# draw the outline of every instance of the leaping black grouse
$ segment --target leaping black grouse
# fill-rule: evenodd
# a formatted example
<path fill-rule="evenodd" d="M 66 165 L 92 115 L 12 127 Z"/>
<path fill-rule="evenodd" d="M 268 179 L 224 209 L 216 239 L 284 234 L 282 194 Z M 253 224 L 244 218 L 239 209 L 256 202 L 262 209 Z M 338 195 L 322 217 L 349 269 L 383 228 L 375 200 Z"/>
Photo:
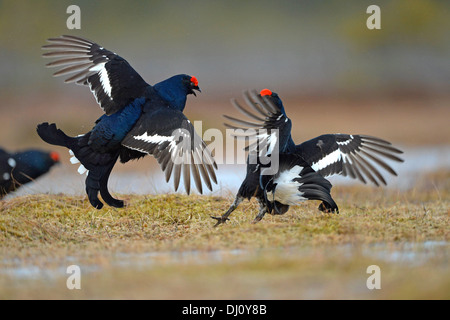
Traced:
<path fill-rule="evenodd" d="M 55 152 L 49 152 L 41 150 L 33 149 L 12 153 L 10 153 L 0 148 L 0 199 L 7 195 L 7 194 L 16 190 L 23 185 L 30 182 L 47 173 L 55 164 L 59 163 L 60 159 L 59 154 Z"/>
<path fill-rule="evenodd" d="M 148 154 L 153 155 L 158 160 L 168 182 L 172 175 L 176 191 L 182 174 L 186 192 L 190 194 L 191 173 L 198 191 L 202 193 L 202 181 L 212 191 L 212 183 L 217 183 L 215 172 L 217 165 L 203 140 L 196 134 L 193 126 L 183 113 L 188 95 L 200 90 L 197 78 L 184 74 L 177 75 L 152 86 L 145 82 L 126 60 L 116 54 L 89 40 L 74 36 L 65 35 L 60 37 L 48 39 L 49 44 L 42 47 L 48 51 L 42 56 L 59 59 L 47 64 L 48 67 L 61 67 L 53 76 L 71 75 L 64 82 L 88 86 L 105 114 L 97 120 L 92 130 L 85 134 L 77 137 L 69 137 L 54 124 L 43 123 L 37 126 L 38 135 L 48 143 L 69 148 L 73 156 L 72 163 L 81 162 L 79 173 L 87 172 L 86 190 L 90 203 L 99 210 L 104 206 L 98 198 L 98 192 L 108 205 L 119 208 L 124 206 L 123 201 L 115 199 L 109 193 L 107 185 L 110 174 L 118 158 L 123 163 L 143 157 Z"/>
<path fill-rule="evenodd" d="M 229 216 L 244 199 L 257 198 L 261 209 L 253 222 L 259 222 L 266 213 L 275 214 L 283 214 L 287 212 L 290 206 L 306 200 L 321 200 L 319 211 L 339 213 L 338 207 L 330 195 L 331 184 L 325 177 L 336 174 L 347 176 L 365 183 L 369 181 L 375 185 L 386 185 L 386 181 L 375 165 L 379 166 L 391 174 L 397 175 L 395 171 L 386 163 L 385 159 L 403 162 L 398 156 L 402 151 L 392 146 L 390 142 L 379 138 L 366 135 L 334 134 L 325 134 L 300 144 L 296 145 L 291 136 L 291 121 L 286 115 L 283 104 L 277 93 L 264 88 L 259 95 L 255 92 L 244 92 L 244 97 L 249 109 L 242 106 L 233 98 L 232 103 L 239 111 L 251 119 L 250 121 L 239 119 L 225 115 L 226 119 L 232 121 L 236 125 L 224 124 L 229 128 L 235 129 L 236 138 L 252 138 L 256 140 L 246 148 L 249 152 L 246 177 L 241 185 L 234 201 L 226 213 L 219 217 L 211 217 L 217 220 L 216 226 L 226 222 Z"/>

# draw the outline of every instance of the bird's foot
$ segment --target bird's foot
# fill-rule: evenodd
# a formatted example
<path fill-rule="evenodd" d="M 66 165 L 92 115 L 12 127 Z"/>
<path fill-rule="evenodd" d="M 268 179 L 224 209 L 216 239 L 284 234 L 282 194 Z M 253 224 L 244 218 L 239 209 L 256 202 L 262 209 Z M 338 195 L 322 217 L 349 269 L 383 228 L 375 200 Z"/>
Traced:
<path fill-rule="evenodd" d="M 263 206 L 260 210 L 259 214 L 256 216 L 252 222 L 252 224 L 255 224 L 262 220 L 267 212 L 270 214 L 272 214 L 272 211 L 267 209 L 267 207 Z"/>
<path fill-rule="evenodd" d="M 110 205 L 112 207 L 119 208 L 123 208 L 125 204 L 124 205 L 124 201 L 120 200 L 116 200 L 107 204 Z"/>
<path fill-rule="evenodd" d="M 92 206 L 98 210 L 102 209 L 104 205 L 98 198 L 96 199 L 89 199 L 90 202 Z"/>
<path fill-rule="evenodd" d="M 319 204 L 318 210 L 319 210 L 324 213 L 334 213 L 339 214 L 339 210 L 337 209 L 331 208 L 324 204 L 324 202 L 323 202 Z"/>
<path fill-rule="evenodd" d="M 112 198 L 106 198 L 108 199 L 103 198 L 108 205 L 112 207 L 119 208 L 123 208 L 125 204 L 124 205 L 124 201 L 116 199 L 111 197 Z"/>
<path fill-rule="evenodd" d="M 262 220 L 263 216 L 258 216 L 260 215 L 256 216 L 252 222 L 250 223 L 255 224 Z"/>
<path fill-rule="evenodd" d="M 222 217 L 219 217 L 209 216 L 213 219 L 217 220 L 217 223 L 213 226 L 215 227 L 219 226 L 219 225 L 224 223 L 229 220 L 229 218 L 221 216 Z"/>

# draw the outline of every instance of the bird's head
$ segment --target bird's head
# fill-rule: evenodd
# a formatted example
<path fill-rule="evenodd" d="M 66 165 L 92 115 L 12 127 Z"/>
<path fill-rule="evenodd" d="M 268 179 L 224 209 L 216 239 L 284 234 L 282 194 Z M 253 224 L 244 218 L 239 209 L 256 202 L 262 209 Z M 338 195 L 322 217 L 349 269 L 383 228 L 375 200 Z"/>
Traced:
<path fill-rule="evenodd" d="M 192 94 L 196 96 L 195 90 L 199 92 L 201 92 L 198 79 L 194 76 L 192 76 L 185 74 L 180 74 L 168 79 L 170 83 L 169 86 L 172 86 L 172 89 L 176 90 L 180 90 L 180 95 L 182 91 L 182 94 L 186 95 Z"/>
<path fill-rule="evenodd" d="M 286 115 L 285 112 L 283 104 L 280 98 L 277 93 L 270 91 L 272 90 L 267 89 L 263 89 L 260 93 L 261 97 L 264 97 L 269 99 L 276 107 L 280 109 L 283 114 Z"/>
<path fill-rule="evenodd" d="M 28 154 L 28 159 L 33 159 L 29 162 L 34 162 L 35 168 L 38 169 L 43 172 L 43 173 L 48 171 L 51 167 L 60 163 L 60 156 L 57 152 L 53 151 L 47 152 L 49 151 L 44 151 L 36 150 L 34 151 L 30 151 L 29 156 Z"/>
<path fill-rule="evenodd" d="M 183 77 L 183 83 L 187 90 L 187 94 L 194 94 L 192 95 L 196 96 L 196 94 L 194 90 L 196 90 L 199 92 L 201 92 L 199 85 L 198 79 L 194 76 L 192 77 L 188 75 L 185 75 L 184 79 Z"/>
<path fill-rule="evenodd" d="M 53 151 L 48 154 L 50 155 L 48 155 L 51 160 L 55 164 L 59 163 L 60 161 L 60 157 L 58 153 Z"/>
<path fill-rule="evenodd" d="M 177 110 L 182 111 L 184 110 L 187 97 L 190 93 L 196 95 L 194 90 L 201 92 L 197 78 L 186 74 L 179 74 L 154 85 L 154 89 L 159 93 L 161 97 L 165 99 L 169 103 L 171 107 Z"/>
<path fill-rule="evenodd" d="M 16 170 L 22 174 L 16 178 L 19 183 L 24 183 L 29 181 L 29 178 L 34 179 L 38 177 L 43 174 L 47 173 L 52 167 L 60 161 L 60 157 L 58 153 L 54 152 L 48 152 L 40 150 L 31 149 L 22 152 L 18 152 L 12 155 L 16 163 Z"/>

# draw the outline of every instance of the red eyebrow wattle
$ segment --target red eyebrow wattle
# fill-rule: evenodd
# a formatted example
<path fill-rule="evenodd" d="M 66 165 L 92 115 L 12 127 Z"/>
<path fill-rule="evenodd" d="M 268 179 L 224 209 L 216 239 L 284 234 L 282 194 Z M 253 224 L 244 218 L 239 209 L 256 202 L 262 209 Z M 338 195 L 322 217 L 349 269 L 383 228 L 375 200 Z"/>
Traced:
<path fill-rule="evenodd" d="M 198 82 L 199 83 L 197 78 L 195 77 L 193 77 L 189 80 L 196 86 L 198 86 Z"/>
<path fill-rule="evenodd" d="M 261 96 L 271 96 L 272 94 L 272 92 L 268 89 L 263 89 L 260 93 Z"/>

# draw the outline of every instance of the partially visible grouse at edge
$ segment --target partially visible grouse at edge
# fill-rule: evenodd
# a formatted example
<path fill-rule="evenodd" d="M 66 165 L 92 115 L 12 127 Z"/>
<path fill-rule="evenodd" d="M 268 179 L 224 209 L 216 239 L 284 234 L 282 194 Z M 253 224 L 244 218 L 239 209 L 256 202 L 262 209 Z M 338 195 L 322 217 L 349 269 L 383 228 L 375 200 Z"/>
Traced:
<path fill-rule="evenodd" d="M 319 211 L 339 213 L 338 207 L 330 195 L 331 184 L 325 177 L 338 174 L 359 180 L 365 184 L 368 180 L 375 185 L 387 184 L 376 165 L 393 175 L 397 175 L 395 171 L 386 163 L 385 159 L 400 162 L 404 161 L 396 155 L 403 153 L 389 142 L 379 138 L 365 135 L 335 134 L 325 134 L 297 145 L 293 141 L 291 134 L 292 122 L 287 116 L 282 102 L 277 93 L 264 89 L 260 93 L 244 91 L 244 97 L 248 108 L 244 108 L 233 98 L 232 103 L 240 112 L 249 117 L 249 121 L 239 119 L 225 115 L 226 119 L 232 121 L 235 125 L 225 124 L 228 128 L 245 130 L 239 135 L 236 130 L 236 138 L 252 139 L 256 140 L 246 148 L 249 152 L 249 157 L 247 161 L 247 174 L 238 191 L 235 200 L 226 213 L 219 217 L 211 217 L 217 220 L 216 226 L 226 222 L 229 216 L 244 199 L 257 198 L 260 205 L 260 210 L 254 222 L 260 221 L 266 213 L 275 214 L 284 214 L 289 210 L 289 206 L 308 200 L 322 200 L 319 206 Z M 269 169 L 259 161 L 261 156 L 270 156 L 274 145 L 278 146 L 279 153 L 278 157 L 279 165 L 277 173 L 263 174 Z M 258 161 L 248 162 L 252 154 Z M 251 132 L 247 129 L 256 129 Z"/>
<path fill-rule="evenodd" d="M 0 149 L 0 199 L 7 195 L 7 194 L 16 190 L 23 185 L 32 181 L 47 173 L 55 164 L 59 163 L 60 158 L 57 152 L 48 152 L 34 149 L 13 153 L 9 153 L 4 150 Z"/>
<path fill-rule="evenodd" d="M 99 210 L 104 204 L 98 199 L 98 192 L 108 205 L 120 208 L 124 206 L 123 201 L 113 198 L 107 188 L 109 176 L 118 158 L 123 163 L 143 157 L 148 154 L 153 155 L 161 166 L 168 182 L 172 175 L 176 191 L 182 174 L 186 191 L 190 194 L 191 173 L 198 191 L 202 193 L 202 181 L 212 191 L 212 182 L 217 183 L 215 172 L 217 166 L 204 141 L 196 134 L 193 126 L 183 113 L 188 95 L 192 94 L 196 95 L 194 90 L 200 91 L 197 78 L 184 74 L 177 75 L 152 86 L 145 82 L 139 74 L 123 58 L 93 42 L 79 37 L 67 35 L 47 40 L 51 43 L 42 47 L 50 52 L 44 53 L 44 57 L 58 59 L 46 65 L 50 67 L 61 67 L 53 76 L 71 75 L 64 82 L 88 86 L 105 114 L 99 118 L 91 131 L 78 137 L 69 137 L 54 124 L 44 123 L 37 126 L 38 135 L 48 143 L 69 148 L 72 155 L 71 163 L 81 162 L 79 173 L 87 172 L 86 190 L 90 203 Z"/>

